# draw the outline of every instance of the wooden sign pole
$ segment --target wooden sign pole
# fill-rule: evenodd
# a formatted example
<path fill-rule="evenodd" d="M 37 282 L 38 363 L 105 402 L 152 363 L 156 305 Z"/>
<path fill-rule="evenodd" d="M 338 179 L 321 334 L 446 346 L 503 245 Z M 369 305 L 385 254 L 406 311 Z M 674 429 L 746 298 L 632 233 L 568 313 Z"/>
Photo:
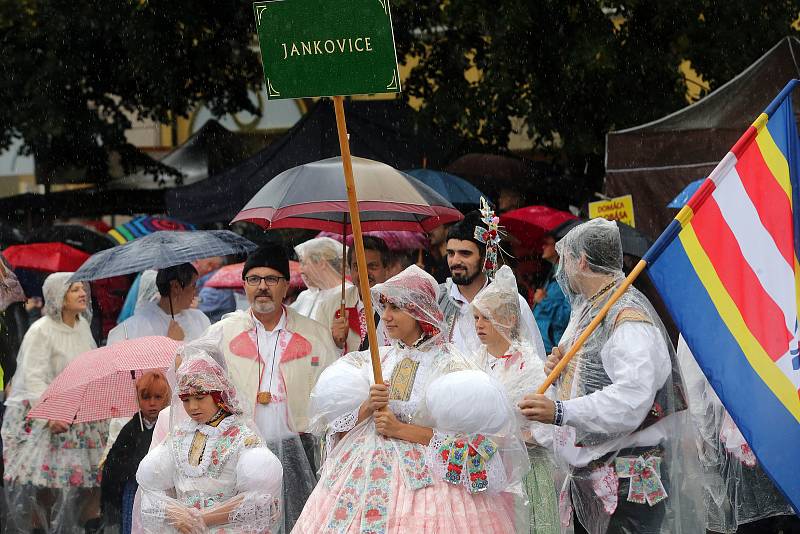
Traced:
<path fill-rule="evenodd" d="M 350 218 L 354 238 L 354 242 L 359 278 L 359 284 L 367 325 L 367 330 L 374 380 L 376 384 L 382 384 L 383 380 L 373 311 L 371 299 L 361 226 L 348 137 L 342 96 L 334 96 L 333 98 L 339 142 L 340 146 L 348 199 Z"/>

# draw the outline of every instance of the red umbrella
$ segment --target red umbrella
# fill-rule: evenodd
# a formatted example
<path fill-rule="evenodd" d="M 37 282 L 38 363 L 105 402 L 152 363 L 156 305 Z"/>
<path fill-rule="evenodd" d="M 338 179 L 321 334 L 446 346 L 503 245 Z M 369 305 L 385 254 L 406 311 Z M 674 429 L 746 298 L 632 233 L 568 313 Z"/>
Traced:
<path fill-rule="evenodd" d="M 24 245 L 16 245 L 8 247 L 3 251 L 3 255 L 14 269 L 27 269 L 48 272 L 73 272 L 79 269 L 91 255 L 63 243 L 51 242 L 46 243 L 36 243 Z"/>
<path fill-rule="evenodd" d="M 225 266 L 221 268 L 206 282 L 204 287 L 208 287 L 220 289 L 240 289 L 243 287 L 242 280 L 242 272 L 244 263 L 238 263 Z M 299 262 L 295 261 L 289 261 L 291 277 L 289 283 L 291 287 L 301 289 L 305 287 L 300 274 L 300 269 Z"/>
<path fill-rule="evenodd" d="M 540 252 L 539 247 L 540 241 L 546 233 L 554 230 L 567 221 L 577 219 L 577 217 L 568 212 L 559 210 L 546 206 L 537 205 L 524 207 L 504 213 L 500 217 L 500 224 L 513 238 L 515 256 L 522 257 Z"/>
<path fill-rule="evenodd" d="M 83 353 L 70 363 L 52 382 L 41 397 L 41 402 L 29 412 L 28 417 L 60 421 L 68 423 L 87 422 L 134 415 L 140 409 L 134 384 L 135 378 L 148 370 L 166 370 L 173 362 L 180 343 L 164 336 L 152 336 L 129 340 Z"/>

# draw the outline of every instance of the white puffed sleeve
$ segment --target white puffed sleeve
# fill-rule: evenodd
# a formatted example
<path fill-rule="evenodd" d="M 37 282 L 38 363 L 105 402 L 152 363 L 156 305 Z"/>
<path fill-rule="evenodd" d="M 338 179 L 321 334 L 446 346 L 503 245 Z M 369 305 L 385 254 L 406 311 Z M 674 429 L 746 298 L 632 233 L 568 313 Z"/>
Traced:
<path fill-rule="evenodd" d="M 167 523 L 166 515 L 167 495 L 166 491 L 174 488 L 175 480 L 175 465 L 167 443 L 163 443 L 149 452 L 140 463 L 137 471 L 136 478 L 141 490 L 141 521 L 144 532 L 149 533 L 166 532 L 171 530 Z"/>
<path fill-rule="evenodd" d="M 426 392 L 426 403 L 434 425 L 434 435 L 427 449 L 426 462 L 436 476 L 449 483 L 461 485 L 471 493 L 486 491 L 493 493 L 504 491 L 521 492 L 521 479 L 529 469 L 527 452 L 517 433 L 514 414 L 501 384 L 482 371 L 466 370 L 446 374 L 432 381 Z"/>
<path fill-rule="evenodd" d="M 246 448 L 240 453 L 236 467 L 236 490 L 241 502 L 229 513 L 227 525 L 235 532 L 266 532 L 281 521 L 280 505 L 282 494 L 282 483 L 283 471 L 280 461 L 267 447 Z"/>
<path fill-rule="evenodd" d="M 322 372 L 310 396 L 310 417 L 309 432 L 326 435 L 326 451 L 330 453 L 336 441 L 336 433 L 346 432 L 355 427 L 360 406 L 368 398 L 371 382 L 369 374 L 369 352 L 356 352 L 350 353 L 336 361 Z"/>

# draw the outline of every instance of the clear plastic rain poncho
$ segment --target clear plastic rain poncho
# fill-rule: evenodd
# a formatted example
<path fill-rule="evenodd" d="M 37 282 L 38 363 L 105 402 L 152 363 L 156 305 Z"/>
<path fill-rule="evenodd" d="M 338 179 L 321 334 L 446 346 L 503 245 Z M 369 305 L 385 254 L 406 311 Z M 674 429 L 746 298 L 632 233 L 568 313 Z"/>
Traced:
<path fill-rule="evenodd" d="M 646 297 L 631 286 L 611 308 L 608 314 L 564 370 L 557 384 L 557 397 L 563 404 L 563 425 L 555 428 L 553 442 L 555 459 L 567 476 L 560 499 L 561 524 L 569 523 L 574 512 L 578 520 L 591 534 L 654 532 L 691 534 L 703 531 L 702 512 L 695 508 L 700 501 L 700 475 L 696 455 L 686 453 L 692 438 L 681 379 L 672 345 L 662 324 Z M 623 281 L 623 255 L 619 231 L 615 223 L 596 218 L 575 228 L 555 245 L 561 259 L 556 278 L 572 305 L 571 319 L 558 347 L 564 355 Z"/>
<path fill-rule="evenodd" d="M 300 262 L 302 277 L 307 289 L 300 293 L 291 307 L 301 314 L 313 318 L 315 309 L 321 300 L 327 295 L 325 291 L 330 290 L 334 293 L 337 288 L 341 288 L 343 273 L 343 244 L 329 237 L 318 237 L 307 241 L 296 246 L 295 251 Z"/>
<path fill-rule="evenodd" d="M 141 523 L 145 533 L 188 532 L 227 532 L 260 533 L 273 531 L 281 525 L 280 504 L 282 489 L 282 468 L 276 456 L 267 448 L 253 424 L 243 413 L 236 391 L 221 363 L 224 359 L 219 352 L 219 340 L 212 335 L 186 344 L 180 354 L 180 365 L 177 369 L 170 413 L 171 427 L 167 439 L 147 454 L 138 467 L 137 478 L 141 491 Z M 181 398 L 204 394 L 216 403 L 217 412 L 210 420 L 200 423 L 186 416 Z"/>
<path fill-rule="evenodd" d="M 707 529 L 714 532 L 733 533 L 742 525 L 773 516 L 794 514 L 792 508 L 768 476 L 760 467 L 754 454 L 701 370 L 685 341 L 680 336 L 677 354 L 686 387 L 693 422 L 697 429 L 697 449 L 704 472 L 704 500 L 707 513 Z"/>
<path fill-rule="evenodd" d="M 490 354 L 489 349 L 485 344 L 478 349 L 476 362 L 489 374 L 497 379 L 504 387 L 509 401 L 515 408 L 525 395 L 537 391 L 546 378 L 542 360 L 534 349 L 534 342 L 522 321 L 516 279 L 510 267 L 502 266 L 497 272 L 493 282 L 480 291 L 471 304 L 473 312 L 486 318 L 509 346 L 503 354 Z M 534 534 L 555 534 L 560 532 L 552 455 L 545 447 L 537 444 L 531 429 L 536 429 L 537 434 L 552 434 L 552 426 L 536 422 L 528 422 L 519 410 L 515 410 L 523 438 L 529 443 L 528 450 L 532 470 L 523 478 L 528 501 L 530 532 Z"/>
<path fill-rule="evenodd" d="M 527 454 L 519 437 L 514 413 L 500 385 L 444 341 L 442 315 L 437 303 L 438 286 L 432 276 L 413 265 L 386 282 L 372 288 L 373 303 L 380 312 L 390 303 L 415 319 L 424 334 L 410 346 L 395 339 L 391 347 L 381 347 L 382 372 L 390 388 L 389 409 L 401 423 L 432 429 L 432 439 L 424 444 L 378 435 L 371 415 L 358 422 L 359 407 L 367 398 L 373 378 L 369 352 L 353 352 L 324 370 L 311 396 L 312 425 L 327 433 L 328 452 L 318 484 L 295 528 L 301 532 L 353 532 L 386 533 L 425 532 L 475 532 L 504 533 L 516 531 L 525 522 L 514 514 L 525 511 L 513 497 L 522 495 L 521 479 L 528 470 Z"/>
<path fill-rule="evenodd" d="M 92 504 L 98 502 L 100 463 L 108 431 L 108 423 L 104 421 L 72 424 L 66 420 L 67 431 L 53 433 L 44 419 L 27 419 L 28 413 L 58 374 L 81 353 L 97 348 L 90 331 L 91 311 L 91 293 L 88 284 L 83 283 L 87 304 L 73 328 L 63 322 L 62 313 L 65 297 L 71 286 L 68 281 L 73 273 L 54 273 L 47 277 L 43 286 L 44 305 L 43 314 L 27 331 L 17 356 L 17 371 L 12 380 L 2 427 L 5 495 L 10 532 L 28 532 L 35 526 L 50 531 L 68 532 L 83 531 L 83 525 L 97 513 Z"/>

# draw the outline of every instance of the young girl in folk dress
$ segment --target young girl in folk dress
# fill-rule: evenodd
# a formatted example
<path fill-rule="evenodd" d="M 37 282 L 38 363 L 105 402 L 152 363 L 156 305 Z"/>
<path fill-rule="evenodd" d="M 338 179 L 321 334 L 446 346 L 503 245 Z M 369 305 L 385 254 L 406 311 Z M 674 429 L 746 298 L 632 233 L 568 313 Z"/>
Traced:
<path fill-rule="evenodd" d="M 543 367 L 543 356 L 536 353 L 533 342 L 526 334 L 527 330 L 520 323 L 521 316 L 516 279 L 511 269 L 505 265 L 498 270 L 492 283 L 484 288 L 471 303 L 478 336 L 482 344 L 476 355 L 476 363 L 503 384 L 508 399 L 515 407 L 525 395 L 536 391 L 546 378 Z M 529 500 L 529 516 L 525 520 L 531 534 L 558 534 L 560 530 L 555 485 L 553 472 L 554 466 L 551 453 L 535 440 L 552 436 L 552 426 L 528 422 L 517 409 L 517 415 L 527 445 L 531 463 L 531 470 L 524 479 L 526 493 Z"/>
<path fill-rule="evenodd" d="M 220 362 L 224 360 L 219 352 L 219 340 L 210 336 L 188 343 L 182 349 L 177 370 L 177 385 L 171 409 L 171 428 L 166 440 L 148 453 L 139 465 L 136 478 L 141 490 L 141 521 L 144 532 L 150 534 L 177 532 L 183 534 L 209 532 L 218 533 L 266 533 L 281 524 L 279 505 L 282 493 L 282 468 L 278 459 L 265 445 L 252 422 L 246 420 L 234 386 Z"/>
<path fill-rule="evenodd" d="M 382 371 L 388 379 L 385 384 L 371 384 L 372 371 L 368 352 L 350 353 L 322 373 L 312 395 L 313 422 L 327 431 L 328 456 L 319 481 L 295 527 L 296 533 L 428 533 L 473 532 L 505 534 L 515 531 L 517 512 L 524 512 L 515 496 L 522 495 L 521 478 L 529 468 L 525 447 L 517 437 L 516 418 L 500 384 L 449 345 L 442 334 L 442 314 L 436 302 L 438 286 L 433 278 L 414 265 L 372 290 L 372 298 L 380 312 L 393 346 L 381 348 Z"/>

